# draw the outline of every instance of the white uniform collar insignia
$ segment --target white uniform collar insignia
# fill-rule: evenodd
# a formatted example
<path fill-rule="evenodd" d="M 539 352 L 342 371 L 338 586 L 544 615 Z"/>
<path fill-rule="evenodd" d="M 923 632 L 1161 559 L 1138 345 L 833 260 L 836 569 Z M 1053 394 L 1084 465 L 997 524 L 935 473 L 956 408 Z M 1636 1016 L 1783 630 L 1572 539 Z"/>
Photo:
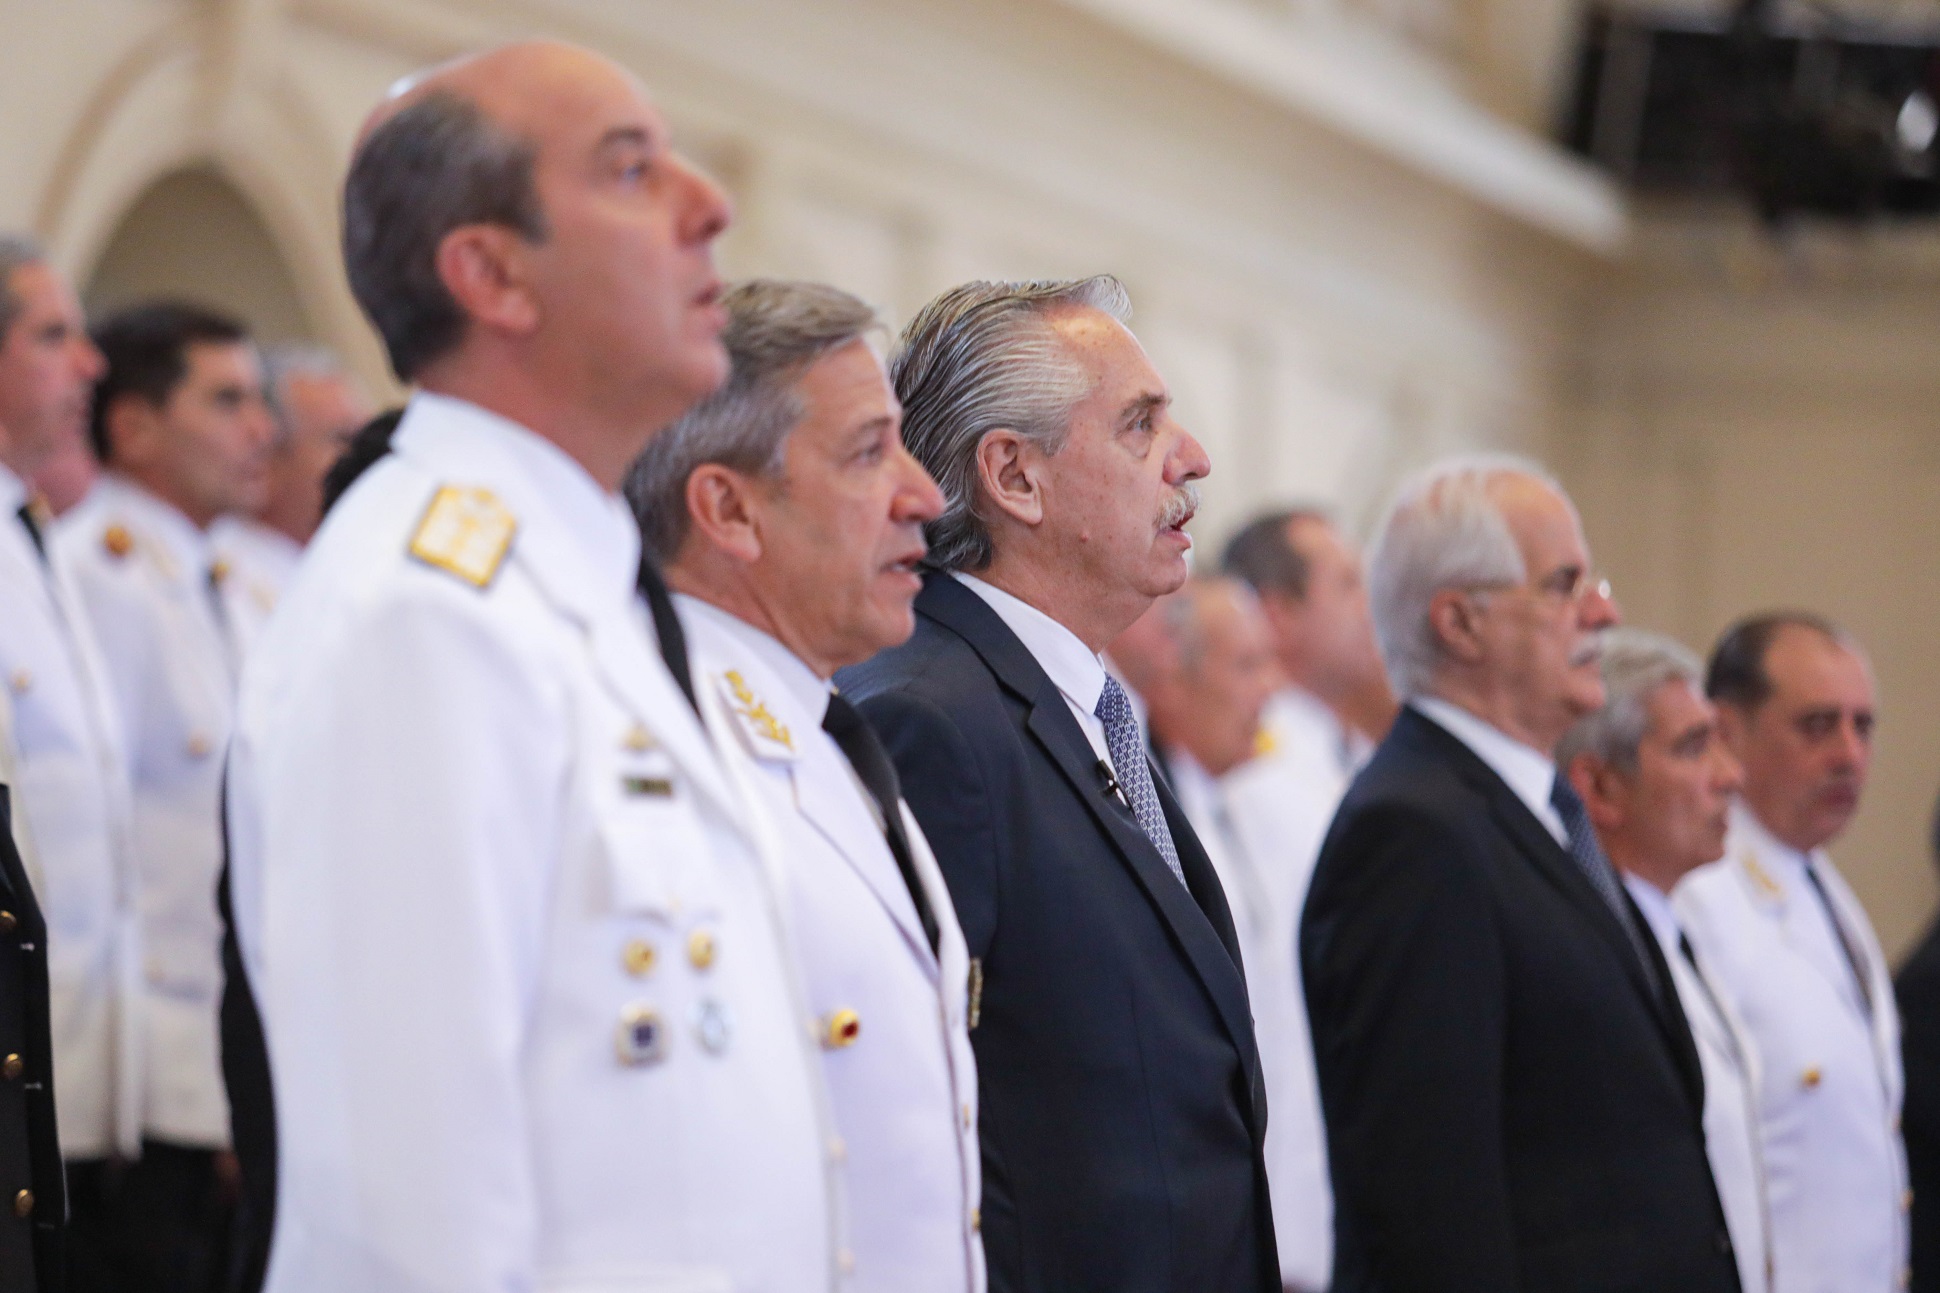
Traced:
<path fill-rule="evenodd" d="M 742 740 L 754 757 L 761 760 L 794 762 L 802 755 L 789 729 L 749 687 L 740 671 L 729 669 L 718 676 L 719 689 Z"/>

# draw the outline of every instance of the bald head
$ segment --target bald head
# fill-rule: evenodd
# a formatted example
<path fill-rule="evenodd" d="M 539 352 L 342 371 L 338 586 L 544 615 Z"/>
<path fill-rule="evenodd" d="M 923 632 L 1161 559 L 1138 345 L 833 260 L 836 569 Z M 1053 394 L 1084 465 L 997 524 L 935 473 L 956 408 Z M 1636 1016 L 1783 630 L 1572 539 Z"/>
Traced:
<path fill-rule="evenodd" d="M 712 244 L 731 216 L 724 194 L 673 150 L 666 124 L 638 78 L 599 54 L 560 42 L 532 40 L 455 60 L 404 81 L 366 120 L 345 187 L 345 255 L 352 289 L 384 338 L 399 377 L 482 404 L 552 438 L 633 440 L 608 473 L 603 449 L 595 475 L 616 481 L 645 439 L 718 385 L 726 373 Z M 565 446 L 590 466 L 583 446 Z"/>

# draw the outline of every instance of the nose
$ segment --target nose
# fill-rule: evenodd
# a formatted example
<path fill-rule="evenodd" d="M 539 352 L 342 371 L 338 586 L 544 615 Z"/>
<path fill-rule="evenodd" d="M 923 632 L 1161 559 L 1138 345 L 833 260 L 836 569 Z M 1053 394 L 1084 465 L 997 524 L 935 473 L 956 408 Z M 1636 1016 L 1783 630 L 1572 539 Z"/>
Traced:
<path fill-rule="evenodd" d="M 928 522 L 939 518 L 947 506 L 947 499 L 921 463 L 904 448 L 899 453 L 905 464 L 904 479 L 897 495 L 898 509 L 895 519 L 906 521 Z"/>
<path fill-rule="evenodd" d="M 1593 630 L 1614 627 L 1621 623 L 1621 610 L 1607 582 L 1599 580 L 1586 590 L 1580 603 L 1580 621 L 1583 628 Z"/>
<path fill-rule="evenodd" d="M 1179 440 L 1168 463 L 1167 483 L 1176 485 L 1205 478 L 1211 471 L 1210 459 L 1204 448 L 1190 432 L 1180 426 Z"/>
<path fill-rule="evenodd" d="M 1858 725 L 1850 715 L 1844 715 L 1840 723 L 1838 748 L 1841 766 L 1861 766 L 1868 756 L 1870 747 L 1866 738 L 1861 735 Z"/>
<path fill-rule="evenodd" d="M 732 201 L 725 192 L 713 179 L 683 156 L 676 156 L 674 160 L 689 190 L 682 230 L 685 240 L 691 243 L 708 243 L 724 231 L 732 221 L 734 213 Z"/>
<path fill-rule="evenodd" d="M 1713 787 L 1721 795 L 1734 795 L 1741 790 L 1744 779 L 1743 766 L 1733 754 L 1726 748 L 1721 740 L 1713 740 L 1714 759 Z"/>
<path fill-rule="evenodd" d="M 106 362 L 103 354 L 84 330 L 76 328 L 74 339 L 74 360 L 76 370 L 84 380 L 91 383 L 99 381 L 106 371 Z"/>

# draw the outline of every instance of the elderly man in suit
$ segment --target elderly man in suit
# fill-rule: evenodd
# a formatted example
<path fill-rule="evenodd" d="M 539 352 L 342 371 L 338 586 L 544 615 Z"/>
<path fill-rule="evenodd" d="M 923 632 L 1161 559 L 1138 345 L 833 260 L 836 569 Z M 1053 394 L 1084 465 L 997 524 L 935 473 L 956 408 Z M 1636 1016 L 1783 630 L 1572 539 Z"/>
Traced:
<path fill-rule="evenodd" d="M 757 280 L 727 294 L 729 383 L 648 446 L 627 482 L 650 556 L 662 562 L 690 635 L 698 686 L 714 689 L 731 722 L 727 741 L 787 839 L 784 888 L 846 1162 L 852 1243 L 837 1260 L 856 1293 L 977 1293 L 985 1287 L 978 1210 L 975 1071 L 967 1029 L 968 969 L 962 934 L 928 843 L 900 797 L 894 768 L 865 720 L 828 682 L 834 671 L 909 637 L 924 524 L 943 509 L 938 489 L 900 442 L 900 410 L 872 340 L 880 325 L 867 304 L 830 286 Z"/>
<path fill-rule="evenodd" d="M 1721 636 L 1707 669 L 1707 691 L 1719 708 L 1721 733 L 1746 770 L 1723 857 L 1684 880 L 1675 899 L 1692 942 L 1754 1038 L 1763 1059 L 1760 1106 L 1771 1197 L 1776 1293 L 1859 1293 L 1903 1287 L 1907 1280 L 1909 1196 L 1900 1122 L 1902 1075 L 1898 1016 L 1887 963 L 1867 915 L 1825 851 L 1855 813 L 1869 772 L 1876 703 L 1870 667 L 1858 643 L 1834 624 L 1808 612 L 1778 612 L 1744 619 Z"/>
<path fill-rule="evenodd" d="M 892 368 L 908 446 L 942 487 L 948 508 L 928 529 L 930 559 L 912 640 L 838 676 L 889 746 L 911 806 L 937 851 L 973 959 L 971 1016 L 982 1098 L 983 1230 L 993 1289 L 1112 1290 L 1117 1293 L 1279 1288 L 1262 1150 L 1266 1108 L 1234 924 L 1216 874 L 1174 799 L 1153 774 L 1129 700 L 1098 654 L 1157 598 L 1184 582 L 1195 481 L 1210 469 L 1202 448 L 1170 415 L 1167 388 L 1124 323 L 1129 304 L 1115 279 L 1039 283 L 973 283 L 942 294 L 909 324 Z"/>
<path fill-rule="evenodd" d="M 1618 628 L 1605 636 L 1601 659 L 1606 705 L 1571 728 L 1558 747 L 1558 762 L 1583 800 L 1599 840 L 1661 948 L 1697 1046 L 1704 1078 L 1704 1125 L 1708 1153 L 1735 1249 L 1744 1293 L 1766 1293 L 1773 1286 L 1769 1210 L 1759 1118 L 1759 1058 L 1755 1045 L 1678 921 L 1670 895 L 1685 875 L 1723 855 L 1731 800 L 1742 783 L 1742 769 L 1720 736 L 1716 709 L 1703 695 L 1702 663 L 1681 644 L 1658 635 Z"/>
<path fill-rule="evenodd" d="M 1607 587 L 1594 576 L 1576 512 L 1562 490 L 1532 463 L 1485 457 L 1440 463 L 1403 487 L 1384 520 L 1370 560 L 1370 604 L 1384 660 L 1406 707 L 1345 798 L 1320 853 L 1302 922 L 1301 954 L 1335 1190 L 1336 1290 L 1427 1293 L 1481 1290 L 1731 1293 L 1739 1279 L 1704 1147 L 1700 1061 L 1661 952 L 1598 845 L 1582 804 L 1553 764 L 1554 747 L 1573 722 L 1603 703 L 1596 636 L 1617 618 Z"/>
<path fill-rule="evenodd" d="M 776 861 L 758 810 L 708 735 L 725 717 L 688 676 L 684 638 L 617 487 L 644 445 L 722 382 L 727 370 L 712 244 L 730 215 L 722 192 L 681 157 L 638 79 L 589 50 L 527 41 L 448 64 L 400 88 L 364 130 L 346 182 L 346 261 L 352 287 L 415 395 L 388 447 L 329 512 L 246 677 L 228 780 L 233 896 L 241 963 L 260 1008 L 275 1096 L 279 1188 L 266 1285 L 270 1290 L 691 1289 L 827 1290 L 837 1279 L 839 1157 L 772 883 Z M 643 576 L 666 610 L 651 617 L 635 592 Z"/>

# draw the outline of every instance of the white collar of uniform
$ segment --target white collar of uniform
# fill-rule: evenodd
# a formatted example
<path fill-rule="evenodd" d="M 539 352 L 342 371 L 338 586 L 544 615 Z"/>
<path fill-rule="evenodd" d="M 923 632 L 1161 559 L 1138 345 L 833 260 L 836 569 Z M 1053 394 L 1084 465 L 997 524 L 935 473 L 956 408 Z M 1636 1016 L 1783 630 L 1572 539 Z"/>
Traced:
<path fill-rule="evenodd" d="M 208 531 L 212 545 L 219 552 L 239 554 L 246 559 L 261 554 L 278 561 L 295 562 L 301 555 L 302 545 L 281 531 L 250 517 L 230 514 L 217 518 Z"/>
<path fill-rule="evenodd" d="M 29 492 L 23 480 L 4 464 L 0 462 L 0 512 L 6 515 L 0 517 L 1 521 L 17 512 L 28 500 Z"/>
<path fill-rule="evenodd" d="M 179 583 L 194 584 L 206 578 L 215 558 L 209 535 L 174 506 L 122 474 L 112 470 L 102 473 L 87 501 L 97 514 L 120 521 L 136 532 L 137 538 L 159 546 L 164 560 L 163 575 Z"/>
<path fill-rule="evenodd" d="M 1669 896 L 1648 881 L 1628 872 L 1620 872 L 1624 883 L 1667 956 L 1678 954 L 1679 941 L 1682 931 L 1677 919 Z"/>
<path fill-rule="evenodd" d="M 1438 696 L 1413 696 L 1408 703 L 1458 739 L 1490 767 L 1553 835 L 1561 835 L 1561 821 L 1550 799 L 1557 771 L 1552 758 L 1508 735 L 1473 714 Z"/>
<path fill-rule="evenodd" d="M 991 607 L 1018 638 L 1068 700 L 1086 714 L 1095 714 L 1105 686 L 1106 672 L 1103 662 L 1068 628 L 1035 607 L 1009 593 L 970 574 L 958 571 L 952 575 Z"/>
<path fill-rule="evenodd" d="M 1768 876 L 1786 887 L 1808 883 L 1805 872 L 1808 865 L 1823 866 L 1828 860 L 1823 850 L 1814 850 L 1808 855 L 1776 838 L 1762 823 L 1741 797 L 1730 805 L 1729 836 L 1731 851 L 1726 857 L 1739 857 L 1747 850 L 1754 854 L 1757 862 L 1767 868 Z M 1777 867 L 1780 874 L 1772 878 L 1769 869 Z"/>
<path fill-rule="evenodd" d="M 424 466 L 441 482 L 486 487 L 498 495 L 520 524 L 515 546 L 536 535 L 542 548 L 553 533 L 568 536 L 582 566 L 596 575 L 603 594 L 623 589 L 630 598 L 638 573 L 640 538 L 637 525 L 622 499 L 601 487 L 578 462 L 553 443 L 517 423 L 462 399 L 422 392 L 414 396 L 393 440 L 393 451 Z"/>
<path fill-rule="evenodd" d="M 1222 793 L 1218 780 L 1184 747 L 1168 744 L 1164 748 L 1166 766 L 1173 789 L 1188 818 L 1197 822 L 1221 810 Z"/>
<path fill-rule="evenodd" d="M 828 708 L 831 687 L 785 645 L 768 633 L 705 600 L 681 592 L 673 595 L 683 619 L 696 624 L 703 632 L 725 637 L 743 649 L 764 675 L 763 682 L 772 683 L 777 695 L 770 703 L 784 709 L 778 717 L 792 726 L 820 730 Z"/>

